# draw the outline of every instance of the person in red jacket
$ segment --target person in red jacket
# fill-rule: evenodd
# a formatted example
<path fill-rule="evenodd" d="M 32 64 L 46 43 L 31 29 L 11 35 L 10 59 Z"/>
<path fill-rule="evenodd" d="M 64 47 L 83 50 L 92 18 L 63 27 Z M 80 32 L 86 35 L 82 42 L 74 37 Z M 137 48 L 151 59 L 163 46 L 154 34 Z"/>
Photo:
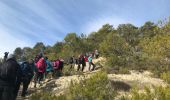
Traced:
<path fill-rule="evenodd" d="M 46 71 L 46 67 L 47 65 L 45 59 L 42 57 L 36 64 L 38 71 L 37 79 L 39 84 L 40 84 L 40 80 L 41 82 Z"/>

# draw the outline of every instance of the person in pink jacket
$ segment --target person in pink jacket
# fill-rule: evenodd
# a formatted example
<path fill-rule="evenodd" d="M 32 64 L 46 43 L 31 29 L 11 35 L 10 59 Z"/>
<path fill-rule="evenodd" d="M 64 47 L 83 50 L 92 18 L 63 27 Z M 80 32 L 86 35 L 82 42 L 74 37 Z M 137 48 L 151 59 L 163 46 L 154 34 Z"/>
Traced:
<path fill-rule="evenodd" d="M 36 64 L 38 71 L 37 79 L 39 84 L 40 84 L 40 80 L 41 82 L 46 71 L 46 67 L 47 65 L 45 60 L 42 56 L 42 58 L 40 58 L 38 62 Z"/>

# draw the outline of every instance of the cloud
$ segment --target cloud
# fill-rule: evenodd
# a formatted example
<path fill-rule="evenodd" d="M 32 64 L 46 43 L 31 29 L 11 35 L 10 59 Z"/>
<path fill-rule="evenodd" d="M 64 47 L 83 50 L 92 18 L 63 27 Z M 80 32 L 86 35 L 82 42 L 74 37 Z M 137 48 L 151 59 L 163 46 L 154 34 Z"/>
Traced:
<path fill-rule="evenodd" d="M 32 43 L 28 41 L 22 40 L 23 39 L 12 37 L 14 36 L 10 34 L 5 31 L 4 31 L 0 29 L 0 41 L 1 39 L 0 44 L 0 58 L 4 56 L 4 54 L 3 56 L 4 52 L 8 52 L 13 53 L 14 49 L 18 47 L 23 47 L 27 46 L 32 47 Z"/>
<path fill-rule="evenodd" d="M 52 41 L 61 40 L 62 36 L 64 35 L 64 30 L 65 30 L 61 23 L 64 23 L 63 17 L 59 16 L 59 14 L 55 14 L 57 13 L 50 6 L 39 0 L 40 1 L 33 2 L 29 0 L 25 0 L 24 2 L 20 2 L 18 1 L 14 2 L 15 0 L 13 1 L 1 1 L 0 4 L 0 13 L 1 11 L 0 21 L 3 25 L 5 27 L 11 30 L 10 35 L 11 33 L 15 33 L 18 35 L 16 36 L 21 35 L 25 38 L 36 39 L 34 42 L 37 41 L 39 41 L 47 39 L 50 41 L 48 43 L 46 40 L 46 44 L 49 44 L 51 40 Z M 63 35 L 61 35 L 62 33 Z"/>
<path fill-rule="evenodd" d="M 83 29 L 81 29 L 83 33 L 88 34 L 92 33 L 90 32 L 95 32 L 99 30 L 104 24 L 108 24 L 113 25 L 114 29 L 115 28 L 120 24 L 125 23 L 130 23 L 134 21 L 129 21 L 126 19 L 125 19 L 118 17 L 111 16 L 105 17 L 107 16 L 103 17 L 101 16 L 97 18 L 93 18 L 93 19 L 88 21 L 82 28 Z"/>

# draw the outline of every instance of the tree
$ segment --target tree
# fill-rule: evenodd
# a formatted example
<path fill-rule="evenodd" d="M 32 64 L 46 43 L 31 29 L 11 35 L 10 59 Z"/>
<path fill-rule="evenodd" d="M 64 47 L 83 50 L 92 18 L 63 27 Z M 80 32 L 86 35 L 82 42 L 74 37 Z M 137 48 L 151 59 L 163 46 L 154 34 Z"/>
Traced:
<path fill-rule="evenodd" d="M 158 25 L 156 25 L 152 22 L 149 21 L 147 22 L 141 27 L 140 27 L 139 31 L 140 29 L 140 34 L 141 34 L 145 37 L 152 37 L 156 35 L 157 34 L 155 30 L 156 30 L 157 26 Z"/>
<path fill-rule="evenodd" d="M 106 39 L 106 37 L 109 33 L 114 31 L 114 29 L 112 25 L 106 24 L 101 27 L 103 28 L 101 28 L 96 32 L 92 32 L 88 37 L 88 42 L 92 44 L 89 45 L 94 49 L 92 50 L 96 49 L 99 49 L 99 44 L 103 42 L 102 41 Z"/>
<path fill-rule="evenodd" d="M 33 48 L 33 54 L 36 55 L 42 53 L 42 55 L 45 49 L 46 49 L 45 45 L 41 42 L 40 42 L 36 43 L 36 44 Z"/>
<path fill-rule="evenodd" d="M 15 54 L 17 59 L 21 59 L 21 58 L 23 54 L 23 50 L 19 47 L 17 47 L 14 51 L 14 56 Z"/>
<path fill-rule="evenodd" d="M 64 45 L 64 49 L 63 47 L 65 54 L 66 52 L 70 54 L 67 55 L 70 56 L 74 54 L 75 53 L 81 54 L 82 53 L 81 48 L 82 47 L 84 46 L 81 45 L 82 41 L 81 43 L 81 38 L 76 35 L 76 33 L 70 33 L 64 38 L 66 45 Z"/>
<path fill-rule="evenodd" d="M 162 35 L 158 34 L 160 35 L 157 35 L 152 38 L 144 38 L 140 43 L 140 47 L 141 47 L 143 52 L 142 54 L 145 58 L 146 59 L 145 66 L 149 67 L 147 68 L 149 69 L 155 73 L 155 75 L 159 76 L 160 78 L 161 73 L 166 72 L 170 69 L 169 64 L 170 66 L 170 35 L 166 34 Z"/>
<path fill-rule="evenodd" d="M 139 35 L 138 28 L 131 24 L 120 24 L 117 29 L 117 34 L 123 37 L 126 41 L 127 42 L 131 45 L 134 46 L 138 44 L 138 37 Z"/>
<path fill-rule="evenodd" d="M 126 62 L 126 61 L 128 58 L 131 52 L 131 50 L 129 49 L 131 49 L 129 44 L 127 43 L 125 39 L 120 36 L 118 36 L 115 32 L 111 32 L 113 33 L 108 34 L 107 38 L 100 44 L 100 50 L 103 55 L 109 59 L 108 62 L 109 66 L 113 66 L 111 67 L 118 66 L 125 66 Z"/>
<path fill-rule="evenodd" d="M 32 48 L 28 47 L 24 47 L 22 51 L 23 51 L 23 55 L 22 55 L 25 60 L 33 59 L 34 58 L 32 54 L 32 50 L 33 52 Z"/>

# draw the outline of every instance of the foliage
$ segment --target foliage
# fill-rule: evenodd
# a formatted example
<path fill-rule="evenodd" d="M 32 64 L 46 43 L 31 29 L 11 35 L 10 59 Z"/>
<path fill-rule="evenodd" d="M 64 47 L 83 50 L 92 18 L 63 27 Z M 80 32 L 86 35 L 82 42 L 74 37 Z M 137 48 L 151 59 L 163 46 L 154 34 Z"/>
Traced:
<path fill-rule="evenodd" d="M 156 35 L 157 34 L 156 29 L 159 27 L 152 22 L 149 21 L 147 22 L 141 27 L 140 27 L 139 31 L 141 32 L 144 37 L 152 37 Z"/>
<path fill-rule="evenodd" d="M 129 60 L 129 58 L 131 55 L 131 47 L 126 41 L 126 40 L 113 32 L 111 33 L 109 33 L 109 34 L 105 40 L 101 43 L 100 48 L 101 53 L 106 57 L 107 57 L 107 66 L 111 67 L 115 70 L 120 70 L 120 67 L 124 67 L 128 64 Z"/>
<path fill-rule="evenodd" d="M 139 33 L 138 30 L 138 28 L 131 24 L 120 24 L 117 29 L 117 34 L 118 34 L 125 39 L 127 43 L 128 43 L 132 46 L 135 46 L 138 42 L 137 43 Z"/>
<path fill-rule="evenodd" d="M 152 70 L 159 78 L 161 74 L 162 73 L 168 71 L 169 69 L 170 61 L 169 63 L 170 57 L 170 50 L 169 52 L 170 44 L 170 36 L 169 34 L 166 34 L 162 35 L 157 35 L 150 39 L 149 38 L 145 38 L 141 41 L 140 46 L 142 47 L 144 54 L 143 52 L 143 56 L 145 54 L 147 59 L 146 64 L 148 65 L 148 69 Z"/>
<path fill-rule="evenodd" d="M 49 93 L 39 93 L 35 94 L 29 98 L 32 100 L 38 100 L 36 99 L 43 100 L 105 100 L 103 99 L 109 100 L 113 100 L 116 94 L 116 93 L 113 89 L 109 80 L 108 79 L 107 74 L 104 72 L 97 72 L 88 79 L 80 79 L 80 82 L 75 81 L 73 80 L 70 85 L 69 89 L 62 95 L 58 96 L 54 96 L 53 94 Z"/>
<path fill-rule="evenodd" d="M 77 83 L 78 82 L 72 81 L 72 82 L 69 89 L 70 95 L 71 98 L 75 100 L 80 100 L 78 99 L 87 100 L 101 100 L 105 99 L 108 100 L 112 100 L 115 96 L 115 92 L 114 92 L 112 87 L 111 86 L 110 82 L 107 77 L 107 74 L 104 72 L 100 72 L 96 73 L 96 74 L 92 76 L 88 79 L 83 80 Z"/>
<path fill-rule="evenodd" d="M 74 55 L 76 58 L 81 54 L 90 53 L 94 52 L 95 49 L 98 49 L 100 56 L 104 56 L 107 59 L 105 67 L 107 71 L 118 73 L 128 73 L 128 70 L 144 70 L 148 69 L 154 72 L 157 77 L 160 77 L 163 73 L 164 71 L 166 74 L 168 69 L 169 71 L 170 59 L 170 23 L 169 19 L 164 21 L 159 21 L 158 24 L 149 21 L 144 24 L 144 25 L 140 27 L 136 27 L 135 25 L 129 24 L 121 24 L 115 29 L 112 25 L 106 24 L 101 27 L 98 31 L 90 33 L 89 35 L 86 35 L 82 33 L 81 35 L 77 35 L 76 33 L 69 33 L 67 34 L 62 42 L 57 42 L 52 46 L 46 46 L 41 42 L 39 42 L 32 48 L 27 47 L 23 48 L 16 48 L 15 52 L 14 52 L 17 56 L 18 60 L 22 58 L 27 60 L 31 58 L 34 58 L 36 54 L 42 53 L 46 56 L 48 56 L 49 60 L 55 60 L 58 58 L 63 58 L 66 62 L 64 63 L 67 63 L 69 57 Z"/>
<path fill-rule="evenodd" d="M 14 55 L 15 53 L 17 60 L 19 57 L 20 59 L 23 53 L 21 48 L 19 47 L 15 49 L 14 53 Z"/>
<path fill-rule="evenodd" d="M 123 100 L 169 100 L 170 98 L 170 87 L 154 87 L 153 85 L 152 89 L 151 89 L 147 87 L 145 87 L 144 91 L 139 92 L 139 90 L 135 88 L 131 90 L 133 91 L 130 92 L 131 96 L 132 97 L 121 97 L 125 99 Z"/>
<path fill-rule="evenodd" d="M 160 77 L 166 81 L 168 83 L 170 83 L 170 71 L 169 70 L 166 72 L 161 73 Z"/>

